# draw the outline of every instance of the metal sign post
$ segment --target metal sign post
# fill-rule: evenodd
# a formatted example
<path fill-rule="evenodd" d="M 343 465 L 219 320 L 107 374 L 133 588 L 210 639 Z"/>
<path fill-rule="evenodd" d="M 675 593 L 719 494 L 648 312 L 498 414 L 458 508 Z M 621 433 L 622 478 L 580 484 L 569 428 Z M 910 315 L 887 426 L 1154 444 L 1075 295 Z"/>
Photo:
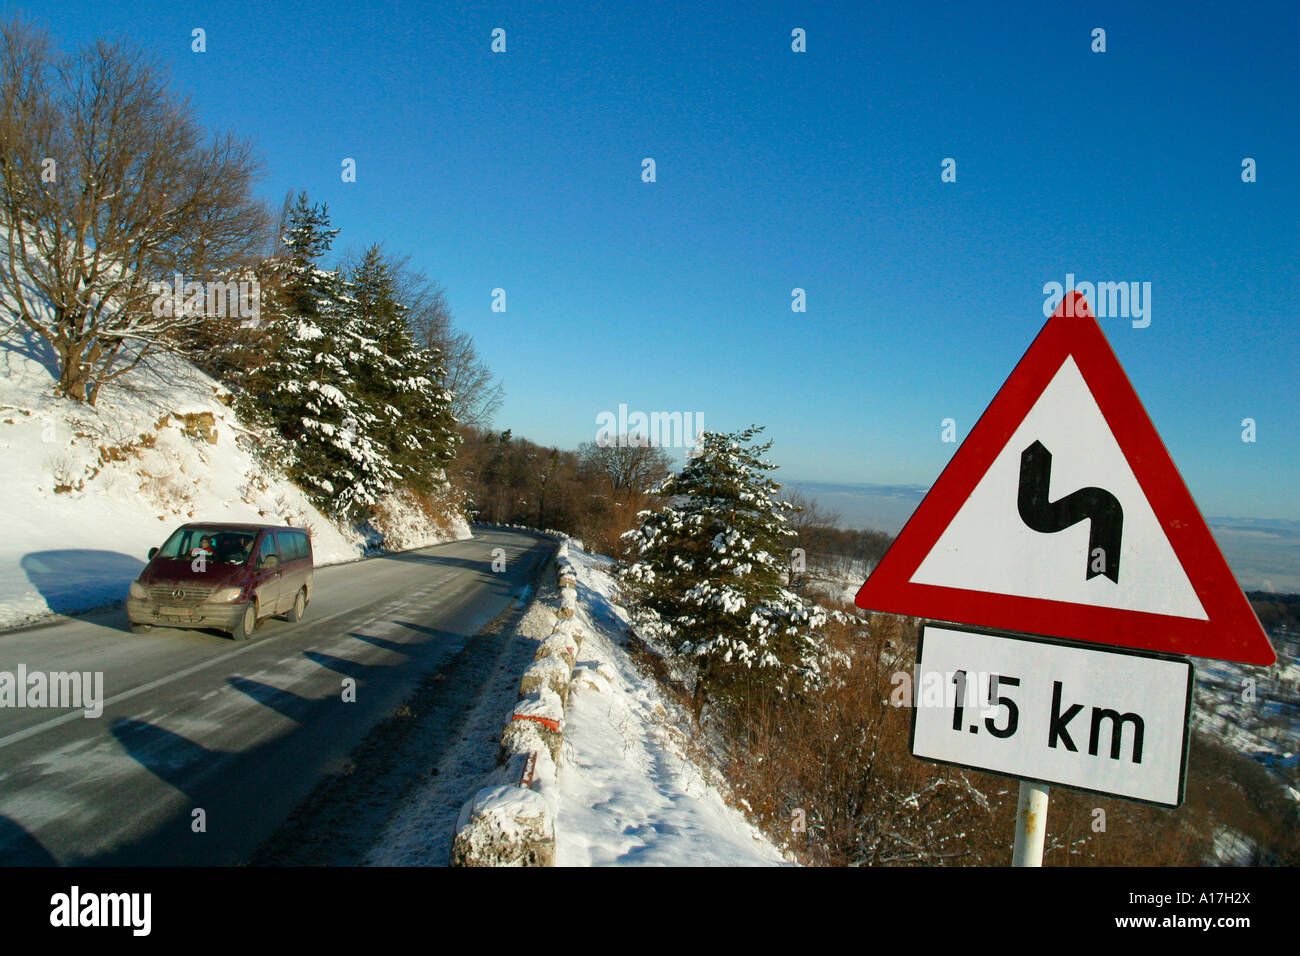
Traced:
<path fill-rule="evenodd" d="M 1012 866 L 1019 867 L 1041 867 L 1044 845 L 1049 794 L 1050 788 L 1045 784 L 1022 780 L 1019 787 L 1016 830 Z"/>

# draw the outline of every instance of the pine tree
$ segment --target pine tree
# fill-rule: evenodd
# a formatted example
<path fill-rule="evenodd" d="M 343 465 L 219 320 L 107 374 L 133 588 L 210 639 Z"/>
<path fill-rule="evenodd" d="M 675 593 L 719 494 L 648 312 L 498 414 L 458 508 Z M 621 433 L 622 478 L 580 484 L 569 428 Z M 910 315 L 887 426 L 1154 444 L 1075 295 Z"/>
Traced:
<path fill-rule="evenodd" d="M 290 475 L 337 519 L 362 519 L 399 477 L 383 447 L 371 436 L 380 418 L 365 402 L 354 373 L 365 362 L 365 340 L 355 328 L 356 301 L 342 273 L 321 269 L 320 260 L 329 250 L 337 230 L 330 228 L 327 207 L 311 204 L 303 192 L 290 210 L 283 239 L 284 250 L 270 307 L 271 342 L 275 359 L 264 368 L 259 386 L 249 400 L 260 405 L 261 418 L 270 422 L 282 438 Z"/>
<path fill-rule="evenodd" d="M 821 645 L 814 631 L 825 623 L 824 611 L 805 604 L 784 586 L 788 504 L 776 497 L 780 486 L 766 475 L 774 466 L 762 458 L 772 443 L 752 444 L 762 428 L 753 426 L 737 433 L 702 433 L 697 451 L 680 473 L 669 476 L 650 492 L 667 501 L 659 510 L 639 513 L 640 526 L 625 535 L 639 554 L 621 578 L 633 598 L 635 623 L 645 636 L 665 645 L 680 658 L 696 663 L 696 712 L 708 698 L 736 704 L 741 688 L 758 683 L 783 694 L 817 675 Z"/>
<path fill-rule="evenodd" d="M 368 435 L 389 459 L 401 484 L 418 492 L 430 492 L 444 483 L 444 467 L 453 459 L 460 439 L 451 410 L 451 396 L 435 378 L 441 374 L 440 355 L 418 347 L 406 322 L 407 309 L 398 299 L 395 271 L 376 245 L 368 248 L 352 274 L 348 331 L 350 368 L 360 398 L 374 418 Z"/>
<path fill-rule="evenodd" d="M 285 249 L 283 291 L 288 313 L 311 318 L 319 317 L 323 309 L 328 306 L 337 290 L 337 273 L 323 270 L 319 267 L 320 260 L 328 253 L 339 230 L 331 227 L 327 207 L 322 204 L 311 204 L 306 191 L 300 192 L 289 212 L 282 241 Z"/>

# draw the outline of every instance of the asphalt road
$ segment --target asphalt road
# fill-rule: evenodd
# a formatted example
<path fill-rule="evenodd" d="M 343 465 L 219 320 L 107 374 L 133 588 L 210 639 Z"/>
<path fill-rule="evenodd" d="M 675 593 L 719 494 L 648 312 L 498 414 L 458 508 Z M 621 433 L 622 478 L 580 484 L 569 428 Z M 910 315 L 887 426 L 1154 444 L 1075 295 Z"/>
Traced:
<path fill-rule="evenodd" d="M 518 531 L 476 529 L 475 539 L 316 570 L 314 596 L 304 621 L 295 626 L 277 618 L 265 622 L 246 645 L 218 633 L 163 629 L 132 635 L 122 611 L 65 619 L 50 625 L 0 634 L 0 670 L 103 672 L 105 706 L 100 718 L 86 718 L 80 710 L 0 707 L 0 864 L 208 865 L 244 863 L 323 777 L 347 771 L 349 754 L 376 724 L 392 716 L 424 678 L 452 669 L 457 656 L 490 621 L 520 602 L 555 546 L 551 539 Z M 490 570 L 495 548 L 505 549 L 506 571 Z M 355 679 L 356 702 L 343 701 L 344 679 Z"/>

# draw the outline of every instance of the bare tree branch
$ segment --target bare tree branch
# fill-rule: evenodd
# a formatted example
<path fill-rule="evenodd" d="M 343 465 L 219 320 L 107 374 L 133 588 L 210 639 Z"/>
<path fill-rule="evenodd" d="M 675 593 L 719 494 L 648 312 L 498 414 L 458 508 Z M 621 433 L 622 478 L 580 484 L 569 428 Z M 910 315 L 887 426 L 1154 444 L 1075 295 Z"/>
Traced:
<path fill-rule="evenodd" d="M 0 226 L 6 243 L 0 281 L 11 316 L 49 344 L 60 361 L 58 393 L 93 404 L 101 387 L 138 365 L 150 352 L 175 348 L 207 318 L 205 308 L 178 311 L 160 299 L 158 284 L 175 279 L 218 281 L 247 275 L 255 254 L 265 242 L 268 220 L 264 205 L 251 196 L 258 165 L 248 144 L 230 135 L 205 137 L 186 102 L 175 99 L 146 55 L 123 44 L 97 41 L 70 55 L 55 54 L 47 38 L 19 19 L 0 25 Z"/>
<path fill-rule="evenodd" d="M 495 377 L 477 351 L 472 338 L 468 333 L 455 327 L 444 289 L 421 272 L 412 268 L 407 257 L 396 260 L 399 299 L 408 306 L 408 321 L 419 345 L 440 353 L 445 377 L 441 384 L 453 393 L 452 410 L 462 427 L 489 428 L 503 401 L 505 388 Z"/>

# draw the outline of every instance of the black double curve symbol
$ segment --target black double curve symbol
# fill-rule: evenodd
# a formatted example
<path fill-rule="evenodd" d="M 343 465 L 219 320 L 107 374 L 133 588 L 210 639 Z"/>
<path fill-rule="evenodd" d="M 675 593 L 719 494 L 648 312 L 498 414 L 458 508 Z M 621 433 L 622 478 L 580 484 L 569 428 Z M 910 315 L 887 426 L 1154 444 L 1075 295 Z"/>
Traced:
<path fill-rule="evenodd" d="M 1085 487 L 1052 502 L 1047 499 L 1053 456 L 1040 441 L 1036 441 L 1022 452 L 1018 498 L 1019 515 L 1026 526 L 1039 533 L 1056 533 L 1085 520 L 1090 520 L 1088 553 L 1085 560 L 1086 580 L 1103 574 L 1118 584 L 1123 517 L 1123 509 L 1114 494 L 1097 487 Z M 1101 560 L 1099 568 L 1094 560 L 1099 548 Z"/>

